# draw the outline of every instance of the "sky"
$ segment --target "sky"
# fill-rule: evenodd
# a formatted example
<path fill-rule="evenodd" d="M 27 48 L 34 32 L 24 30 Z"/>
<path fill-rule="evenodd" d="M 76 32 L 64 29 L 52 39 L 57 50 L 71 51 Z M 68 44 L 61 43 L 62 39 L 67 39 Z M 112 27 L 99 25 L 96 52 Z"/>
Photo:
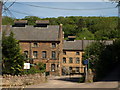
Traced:
<path fill-rule="evenodd" d="M 118 9 L 116 7 L 117 4 L 115 3 L 98 0 L 95 1 L 97 2 L 92 2 L 93 1 L 91 0 L 91 2 L 87 2 L 88 1 L 86 0 L 85 0 L 86 2 L 79 1 L 80 2 L 72 2 L 73 1 L 69 2 L 52 2 L 52 0 L 49 2 L 43 2 L 39 0 L 39 2 L 36 2 L 37 0 L 33 2 L 34 1 L 32 0 L 32 2 L 20 2 L 22 1 L 18 2 L 19 1 L 17 0 L 16 4 L 15 2 L 10 8 L 9 6 L 11 5 L 12 1 L 10 2 L 5 3 L 5 6 L 8 7 L 9 7 L 9 11 L 6 11 L 6 13 L 3 9 L 3 16 L 9 16 L 17 18 L 24 18 L 26 16 L 37 16 L 41 18 L 51 17 L 55 17 L 64 16 L 62 17 L 71 16 L 106 16 L 104 17 L 113 16 L 118 16 Z M 24 1 L 26 0 L 21 0 Z M 27 0 L 29 1 L 31 0 Z"/>

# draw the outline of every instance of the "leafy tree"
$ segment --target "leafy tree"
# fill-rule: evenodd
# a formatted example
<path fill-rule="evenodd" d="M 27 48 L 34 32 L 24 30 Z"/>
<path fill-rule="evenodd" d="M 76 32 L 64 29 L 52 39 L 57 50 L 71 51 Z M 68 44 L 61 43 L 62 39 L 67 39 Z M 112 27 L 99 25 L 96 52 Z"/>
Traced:
<path fill-rule="evenodd" d="M 78 41 L 80 39 L 84 40 L 82 39 L 93 40 L 94 38 L 94 33 L 93 35 L 90 31 L 89 32 L 87 28 L 82 28 L 82 32 L 81 30 L 77 35 L 77 36 Z"/>
<path fill-rule="evenodd" d="M 35 21 L 38 20 L 42 20 L 38 17 L 34 16 L 26 16 L 26 17 L 22 19 L 24 20 L 28 20 L 28 24 L 31 25 L 35 25 Z"/>
<path fill-rule="evenodd" d="M 120 24 L 119 26 L 120 21 L 118 17 L 89 17 L 73 16 L 62 17 L 54 18 L 41 18 L 34 16 L 26 16 L 26 17 L 22 19 L 24 20 L 28 20 L 28 25 L 35 25 L 35 21 L 38 20 L 50 20 L 50 25 L 58 25 L 62 23 L 63 25 L 63 30 L 65 33 L 65 38 L 69 35 L 74 35 L 78 38 L 76 39 L 83 39 L 80 37 L 87 37 L 85 36 L 90 37 L 86 39 L 90 40 L 88 39 L 104 40 L 108 40 L 113 39 L 120 38 L 120 30 L 119 28 Z M 8 17 L 4 17 L 3 20 L 3 24 L 5 25 L 9 24 L 13 24 L 13 19 L 9 17 L 9 20 Z M 86 28 L 88 29 L 84 32 L 83 29 Z M 9 23 L 5 21 L 9 21 L 11 23 Z M 94 39 L 93 37 L 94 35 Z M 84 34 L 81 34 L 82 33 Z M 81 35 L 83 36 L 80 36 Z"/>
<path fill-rule="evenodd" d="M 17 74 L 21 74 L 21 73 L 23 69 L 23 62 L 24 64 L 23 56 L 20 51 L 20 49 L 18 41 L 14 38 L 14 36 L 13 31 L 12 33 L 11 31 L 9 36 L 5 36 L 5 32 L 3 32 L 2 43 L 2 54 L 3 58 L 2 56 L 3 60 L 3 74 L 10 74 L 14 75 Z"/>
<path fill-rule="evenodd" d="M 116 39 L 118 40 L 115 40 L 113 44 L 109 45 L 105 45 L 104 42 L 95 42 L 88 46 L 85 50 L 84 59 L 82 60 L 88 59 L 89 61 L 89 69 L 90 67 L 95 74 L 95 79 L 98 80 L 102 79 L 104 77 L 113 69 L 114 69 L 114 67 L 120 64 L 120 54 L 119 56 L 120 50 L 120 39 Z"/>
<path fill-rule="evenodd" d="M 14 18 L 9 17 L 7 16 L 3 16 L 2 19 L 2 24 L 5 25 L 13 25 L 14 21 Z"/>
<path fill-rule="evenodd" d="M 45 64 L 41 62 L 39 62 L 37 66 L 38 70 L 40 70 L 40 72 L 45 72 L 46 68 L 46 64 Z"/>

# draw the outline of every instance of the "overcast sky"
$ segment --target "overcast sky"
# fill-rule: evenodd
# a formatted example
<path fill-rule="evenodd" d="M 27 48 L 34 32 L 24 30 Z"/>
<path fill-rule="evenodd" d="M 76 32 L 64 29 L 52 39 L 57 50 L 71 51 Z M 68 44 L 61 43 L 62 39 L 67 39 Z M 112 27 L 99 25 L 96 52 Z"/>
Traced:
<path fill-rule="evenodd" d="M 6 12 L 3 13 L 4 17 L 6 15 L 18 18 L 24 18 L 26 16 L 37 16 L 42 18 L 51 17 L 68 16 L 116 16 L 118 15 L 118 11 L 116 7 L 116 3 L 106 2 L 102 0 L 93 0 L 96 1 L 102 1 L 100 2 L 23 2 L 17 3 L 17 2 L 9 8 L 13 15 L 12 15 L 8 12 L 4 13 Z M 6 7 L 10 7 L 8 6 L 13 2 L 7 2 L 6 5 Z M 31 1 L 29 0 L 28 0 L 26 1 Z M 91 0 L 90 0 L 88 1 L 93 1 Z M 28 6 L 31 5 L 33 6 Z M 59 0 L 61 1 L 63 0 Z M 70 0 L 72 1 L 74 0 Z M 87 1 L 89 0 L 85 0 Z"/>

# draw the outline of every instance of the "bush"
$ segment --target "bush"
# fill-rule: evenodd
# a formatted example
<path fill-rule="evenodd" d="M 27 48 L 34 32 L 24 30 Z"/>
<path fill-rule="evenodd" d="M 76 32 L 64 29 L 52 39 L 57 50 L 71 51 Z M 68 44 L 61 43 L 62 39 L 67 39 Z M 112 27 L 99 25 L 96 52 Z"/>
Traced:
<path fill-rule="evenodd" d="M 84 83 L 85 81 L 85 76 L 81 76 L 83 77 L 80 77 L 79 82 L 80 83 Z"/>
<path fill-rule="evenodd" d="M 36 69 L 35 67 L 31 67 L 29 70 L 25 70 L 24 69 L 23 74 L 31 74 L 40 73 L 40 70 Z"/>
<path fill-rule="evenodd" d="M 45 72 L 45 67 L 46 67 L 44 63 L 41 62 L 39 63 L 35 66 L 33 66 L 28 70 L 23 70 L 23 74 L 30 74 L 41 73 Z"/>

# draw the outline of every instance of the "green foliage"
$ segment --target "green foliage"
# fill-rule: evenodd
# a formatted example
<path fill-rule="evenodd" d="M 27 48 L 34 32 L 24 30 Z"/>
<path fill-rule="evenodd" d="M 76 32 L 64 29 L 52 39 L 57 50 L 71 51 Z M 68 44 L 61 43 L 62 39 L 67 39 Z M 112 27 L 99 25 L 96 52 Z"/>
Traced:
<path fill-rule="evenodd" d="M 3 66 L 3 74 L 10 74 L 14 75 L 17 74 L 21 74 L 23 67 L 24 59 L 23 61 L 23 56 L 20 51 L 20 48 L 18 42 L 14 37 L 14 35 L 11 31 L 9 36 L 5 36 L 5 32 L 3 32 L 2 43 L 2 52 Z"/>
<path fill-rule="evenodd" d="M 99 57 L 105 48 L 105 45 L 102 43 L 98 41 L 96 42 L 94 42 L 85 49 L 85 54 L 83 60 L 88 59 L 89 59 L 90 65 L 89 66 L 92 70 L 95 69 L 98 63 L 99 59 Z"/>
<path fill-rule="evenodd" d="M 112 70 L 114 66 L 115 68 L 115 66 L 120 64 L 120 54 L 119 56 L 120 52 L 120 39 L 116 40 L 112 45 L 106 45 L 103 43 L 97 42 L 93 43 L 89 46 L 86 48 L 84 58 L 83 60 L 88 59 L 89 59 L 89 68 L 93 69 L 92 70 L 95 74 L 95 80 L 98 80 L 106 76 L 111 70 L 111 68 Z"/>
<path fill-rule="evenodd" d="M 37 67 L 40 71 L 41 72 L 45 72 L 46 68 L 46 64 L 45 64 L 41 62 L 39 62 L 37 66 Z"/>
<path fill-rule="evenodd" d="M 31 67 L 29 70 L 25 70 L 24 69 L 23 74 L 31 74 L 40 73 L 40 70 L 36 69 L 35 67 Z"/>
<path fill-rule="evenodd" d="M 83 37 L 86 37 L 87 40 L 93 39 L 98 40 L 107 40 L 111 39 L 120 38 L 120 31 L 118 28 L 117 30 L 118 18 L 116 17 L 88 17 L 74 16 L 66 17 L 50 18 L 41 18 L 34 16 L 26 16 L 26 17 L 22 19 L 24 20 L 28 20 L 28 25 L 35 25 L 35 21 L 38 20 L 50 20 L 50 25 L 56 25 L 63 24 L 63 30 L 65 33 L 65 38 L 69 35 L 73 35 L 77 36 L 77 39 L 83 39 Z M 10 23 L 8 24 L 13 24 L 13 19 L 9 17 L 4 17 L 3 19 L 3 23 L 4 25 Z M 87 28 L 87 30 L 86 31 L 82 30 L 84 29 Z"/>
<path fill-rule="evenodd" d="M 45 72 L 45 68 L 46 70 L 45 66 L 46 67 L 44 63 L 41 62 L 39 63 L 35 66 L 32 66 L 29 70 L 25 70 L 24 69 L 23 74 L 30 74 L 41 73 Z"/>
<path fill-rule="evenodd" d="M 94 33 L 93 35 L 90 31 L 89 32 L 87 28 L 82 28 L 82 32 L 81 30 L 80 33 L 77 34 L 77 38 L 75 39 L 81 40 L 85 39 L 89 40 L 93 40 L 94 38 Z"/>
<path fill-rule="evenodd" d="M 83 77 L 80 77 L 79 82 L 80 83 L 84 83 L 85 81 L 85 76 L 81 76 Z"/>
<path fill-rule="evenodd" d="M 10 17 L 6 16 L 5 16 L 3 17 L 2 18 L 2 24 L 5 25 L 13 25 L 14 21 L 14 19 Z"/>
<path fill-rule="evenodd" d="M 35 16 L 27 16 L 22 20 L 28 20 L 28 24 L 31 25 L 35 25 L 35 21 L 38 20 L 40 20 L 40 18 Z"/>

